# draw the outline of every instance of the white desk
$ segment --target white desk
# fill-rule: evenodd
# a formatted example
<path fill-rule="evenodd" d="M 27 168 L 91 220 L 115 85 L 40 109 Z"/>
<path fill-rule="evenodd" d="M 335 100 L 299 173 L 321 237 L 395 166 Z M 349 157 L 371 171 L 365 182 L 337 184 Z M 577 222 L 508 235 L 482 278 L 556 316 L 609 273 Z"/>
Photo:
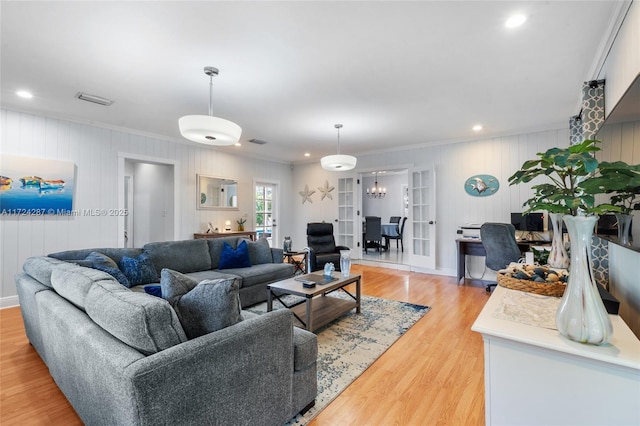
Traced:
<path fill-rule="evenodd" d="M 484 342 L 485 376 L 485 408 L 487 425 L 640 425 L 640 342 L 619 316 L 611 315 L 614 331 L 610 344 L 601 346 L 586 345 L 568 340 L 554 330 L 497 318 L 495 314 L 507 292 L 514 292 L 498 285 L 471 329 L 482 334 Z"/>

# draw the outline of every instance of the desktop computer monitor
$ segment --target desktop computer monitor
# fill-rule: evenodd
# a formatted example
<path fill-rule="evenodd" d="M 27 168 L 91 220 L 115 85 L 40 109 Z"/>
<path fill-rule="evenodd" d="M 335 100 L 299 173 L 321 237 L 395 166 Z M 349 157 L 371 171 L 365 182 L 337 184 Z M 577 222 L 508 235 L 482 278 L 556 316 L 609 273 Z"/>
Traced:
<path fill-rule="evenodd" d="M 544 232 L 544 213 L 531 213 L 527 214 L 517 213 L 511 213 L 511 223 L 517 229 L 515 230 L 534 232 Z"/>
<path fill-rule="evenodd" d="M 616 216 L 613 214 L 604 214 L 599 217 L 597 222 L 596 229 L 595 233 L 601 235 L 611 235 L 615 236 L 618 232 L 618 225 Z"/>

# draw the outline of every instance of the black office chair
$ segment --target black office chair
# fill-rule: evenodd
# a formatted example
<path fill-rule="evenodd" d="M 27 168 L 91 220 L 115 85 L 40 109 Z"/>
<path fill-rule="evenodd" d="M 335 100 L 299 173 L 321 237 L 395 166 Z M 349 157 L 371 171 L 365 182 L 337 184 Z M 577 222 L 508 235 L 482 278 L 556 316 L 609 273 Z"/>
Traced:
<path fill-rule="evenodd" d="M 512 224 L 498 223 L 484 223 L 480 229 L 480 238 L 485 249 L 486 253 L 485 264 L 487 268 L 496 271 L 506 268 L 512 262 L 518 262 L 521 257 L 521 253 L 515 238 L 515 228 Z M 486 285 L 486 291 L 490 292 L 492 287 L 496 287 L 497 283 L 491 283 Z"/>
<path fill-rule="evenodd" d="M 308 255 L 309 256 L 308 263 L 311 267 L 311 271 L 307 271 L 307 273 L 319 270 L 323 270 L 326 263 L 332 262 L 336 270 L 340 271 L 340 250 L 349 250 L 349 248 L 344 246 L 336 246 L 333 231 L 333 225 L 330 223 L 307 223 L 307 245 L 310 249 Z"/>
<path fill-rule="evenodd" d="M 391 216 L 390 219 L 389 223 L 400 223 L 401 216 Z"/>
<path fill-rule="evenodd" d="M 396 240 L 396 248 L 398 248 L 398 241 L 400 244 L 401 249 L 402 253 L 404 251 L 403 244 L 403 236 L 405 224 L 407 217 L 403 217 L 402 220 L 401 224 L 399 225 L 398 232 L 398 236 L 386 236 L 387 240 Z"/>
<path fill-rule="evenodd" d="M 377 248 L 379 253 L 382 245 L 381 217 L 367 216 L 365 218 L 365 229 L 364 248 L 366 254 L 369 246 Z"/>

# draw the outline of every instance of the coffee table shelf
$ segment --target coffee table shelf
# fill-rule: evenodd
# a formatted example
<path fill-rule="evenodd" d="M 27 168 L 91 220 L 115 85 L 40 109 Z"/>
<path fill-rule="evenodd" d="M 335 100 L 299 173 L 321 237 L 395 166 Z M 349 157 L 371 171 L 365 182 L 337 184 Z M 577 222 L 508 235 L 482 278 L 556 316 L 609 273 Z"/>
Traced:
<path fill-rule="evenodd" d="M 327 284 L 318 284 L 313 288 L 304 288 L 301 282 L 292 278 L 267 285 L 268 298 L 267 303 L 267 311 L 271 311 L 274 297 L 279 300 L 282 295 L 295 295 L 304 297 L 303 301 L 290 306 L 284 305 L 291 310 L 304 328 L 310 331 L 314 331 L 334 320 L 353 309 L 356 309 L 356 313 L 360 313 L 360 307 L 361 293 L 360 288 L 361 276 L 357 274 L 351 274 L 347 277 L 342 277 L 339 272 L 333 275 L 339 279 Z M 328 294 L 341 289 L 351 297 L 347 299 L 334 297 Z M 354 282 L 357 287 L 355 296 L 344 288 Z"/>

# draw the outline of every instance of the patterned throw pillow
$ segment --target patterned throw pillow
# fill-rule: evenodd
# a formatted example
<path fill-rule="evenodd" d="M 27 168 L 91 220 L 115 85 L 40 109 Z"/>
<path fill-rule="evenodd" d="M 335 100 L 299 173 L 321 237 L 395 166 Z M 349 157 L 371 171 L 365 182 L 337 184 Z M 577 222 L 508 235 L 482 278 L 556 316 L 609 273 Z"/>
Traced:
<path fill-rule="evenodd" d="M 119 283 L 128 288 L 132 286 L 131 285 L 127 277 L 120 270 L 116 262 L 109 257 L 101 253 L 97 252 L 91 252 L 84 260 L 88 262 L 90 267 L 94 269 L 102 271 L 107 273 L 114 277 Z"/>
<path fill-rule="evenodd" d="M 218 269 L 223 269 L 240 268 L 251 267 L 251 263 L 250 259 L 248 246 L 246 240 L 242 240 L 235 250 L 227 243 L 225 241 L 221 255 Z"/>
<path fill-rule="evenodd" d="M 131 286 L 144 284 L 158 282 L 158 275 L 155 267 L 149 256 L 145 253 L 143 253 L 135 259 L 129 257 L 123 256 L 120 262 L 120 268 L 129 281 Z"/>
<path fill-rule="evenodd" d="M 239 294 L 239 285 L 236 279 L 228 279 L 206 280 L 199 283 L 195 280 L 179 272 L 164 268 L 161 272 L 161 279 L 162 297 L 166 299 L 174 309 L 188 338 L 192 339 L 227 327 L 242 321 L 241 308 Z"/>

